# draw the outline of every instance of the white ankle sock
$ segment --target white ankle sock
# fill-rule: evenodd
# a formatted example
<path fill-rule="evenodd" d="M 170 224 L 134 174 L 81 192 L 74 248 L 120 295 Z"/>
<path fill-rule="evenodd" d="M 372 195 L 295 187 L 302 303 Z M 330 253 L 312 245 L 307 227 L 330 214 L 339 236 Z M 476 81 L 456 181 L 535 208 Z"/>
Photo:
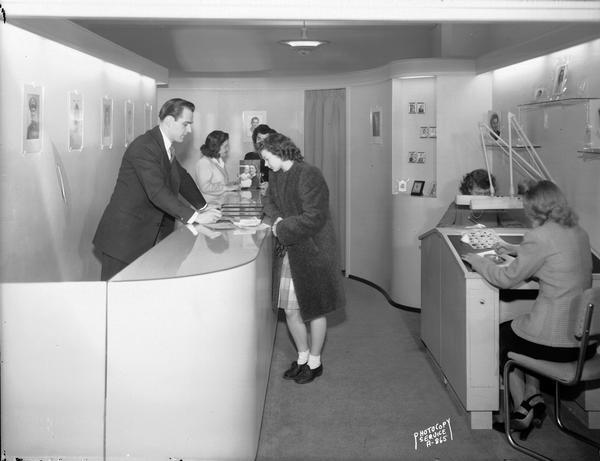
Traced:
<path fill-rule="evenodd" d="M 300 365 L 306 364 L 309 358 L 309 350 L 305 350 L 307 351 L 299 352 L 298 355 L 297 363 Z"/>
<path fill-rule="evenodd" d="M 308 364 L 309 368 L 314 369 L 318 368 L 321 364 L 320 355 L 316 356 L 312 355 L 309 355 L 308 360 Z"/>

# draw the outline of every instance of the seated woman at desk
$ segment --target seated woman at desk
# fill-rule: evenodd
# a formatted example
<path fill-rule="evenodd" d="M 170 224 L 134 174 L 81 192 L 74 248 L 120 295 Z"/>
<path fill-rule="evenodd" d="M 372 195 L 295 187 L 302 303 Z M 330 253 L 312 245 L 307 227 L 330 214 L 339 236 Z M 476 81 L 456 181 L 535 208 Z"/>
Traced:
<path fill-rule="evenodd" d="M 436 227 L 470 226 L 476 224 L 483 214 L 483 211 L 474 211 L 470 209 L 469 205 L 458 205 L 453 201 L 449 206 L 447 210 Z M 484 169 L 476 169 L 466 174 L 462 179 L 459 190 L 462 195 L 491 195 L 490 188 L 490 177 L 495 190 L 496 182 L 494 175 L 488 175 L 488 171 Z"/>
<path fill-rule="evenodd" d="M 229 152 L 229 134 L 222 131 L 217 130 L 210 132 L 204 143 L 200 148 L 202 155 L 196 164 L 195 171 L 195 179 L 200 190 L 207 200 L 216 198 L 227 191 L 237 190 L 237 186 L 235 182 L 230 182 L 228 173 L 225 167 L 224 161 L 227 157 Z"/>
<path fill-rule="evenodd" d="M 500 366 L 502 371 L 509 350 L 539 359 L 565 362 L 577 360 L 577 342 L 567 334 L 569 322 L 571 300 L 591 286 L 592 263 L 589 236 L 577 223 L 577 217 L 571 209 L 559 188 L 552 182 L 544 180 L 531 185 L 523 196 L 525 212 L 533 224 L 533 229 L 526 234 L 521 244 L 517 246 L 501 243 L 495 250 L 500 254 L 506 252 L 516 254 L 515 258 L 510 265 L 503 267 L 484 257 L 471 253 L 462 256 L 473 268 L 492 284 L 501 288 L 511 288 L 523 281 L 533 278 L 539 282 L 539 292 L 532 311 L 500 325 Z M 525 374 L 516 368 L 509 376 L 513 410 L 510 414 L 511 428 L 524 432 L 520 438 L 525 438 L 533 425 L 540 426 L 545 414 L 545 404 L 540 393 L 539 380 L 533 376 Z M 596 344 L 587 351 L 588 360 L 596 353 Z M 504 409 L 507 415 L 510 409 Z"/>

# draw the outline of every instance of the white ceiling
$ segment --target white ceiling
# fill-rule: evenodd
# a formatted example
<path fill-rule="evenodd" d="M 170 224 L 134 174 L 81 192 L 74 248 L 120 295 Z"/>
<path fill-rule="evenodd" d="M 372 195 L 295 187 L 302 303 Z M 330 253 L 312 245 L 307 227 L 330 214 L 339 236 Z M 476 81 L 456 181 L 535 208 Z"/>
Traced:
<path fill-rule="evenodd" d="M 250 20 L 219 20 L 201 19 L 195 20 L 117 19 L 73 19 L 75 23 L 168 69 L 171 77 L 272 77 L 334 74 L 375 68 L 396 60 L 434 57 L 475 59 L 554 34 L 568 26 L 573 28 L 573 23 L 488 23 L 480 22 L 458 23 L 433 23 L 417 22 L 409 23 L 374 21 L 307 21 L 308 38 L 322 39 L 330 41 L 305 57 L 278 42 L 282 39 L 300 38 L 302 21 Z"/>

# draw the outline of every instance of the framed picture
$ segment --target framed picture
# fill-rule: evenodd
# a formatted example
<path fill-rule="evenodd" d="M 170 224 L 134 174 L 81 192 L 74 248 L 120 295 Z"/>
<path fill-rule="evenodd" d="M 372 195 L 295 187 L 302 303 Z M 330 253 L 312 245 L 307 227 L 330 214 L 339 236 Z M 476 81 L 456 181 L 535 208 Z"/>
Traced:
<path fill-rule="evenodd" d="M 411 114 L 416 114 L 416 103 L 414 102 L 409 102 L 409 109 L 408 113 Z"/>
<path fill-rule="evenodd" d="M 425 103 L 423 102 L 417 102 L 416 105 L 416 113 L 419 114 L 425 114 L 426 112 L 425 107 Z"/>
<path fill-rule="evenodd" d="M 567 75 L 567 64 L 558 65 L 555 71 L 553 90 L 552 94 L 554 98 L 558 98 L 566 91 Z"/>
<path fill-rule="evenodd" d="M 152 110 L 152 104 L 146 103 L 144 106 L 144 131 L 148 131 L 149 130 L 153 127 Z"/>
<path fill-rule="evenodd" d="M 267 124 L 267 115 L 266 111 L 243 111 L 242 115 L 243 131 L 246 138 L 251 138 L 254 130 L 258 125 L 263 124 Z"/>
<path fill-rule="evenodd" d="M 68 94 L 68 127 L 69 125 L 68 134 L 68 151 L 81 151 L 83 148 L 83 136 L 84 120 L 83 116 L 84 112 L 83 99 L 83 95 L 77 91 L 70 91 Z"/>
<path fill-rule="evenodd" d="M 425 181 L 419 180 L 415 180 L 413 183 L 411 191 L 411 196 L 422 196 L 424 187 Z"/>
<path fill-rule="evenodd" d="M 417 163 L 417 152 L 415 151 L 409 151 L 408 159 L 408 163 Z"/>
<path fill-rule="evenodd" d="M 425 152 L 417 152 L 417 158 L 416 163 L 423 164 L 425 163 L 426 156 Z"/>
<path fill-rule="evenodd" d="M 419 126 L 419 134 L 420 138 L 428 138 L 429 136 L 429 127 L 425 126 L 421 126 L 420 128 Z"/>
<path fill-rule="evenodd" d="M 497 140 L 501 136 L 500 113 L 493 110 L 489 110 L 487 116 L 486 120 L 490 129 L 491 129 L 490 136 L 493 140 Z"/>
<path fill-rule="evenodd" d="M 134 140 L 134 103 L 130 100 L 126 100 L 124 106 L 125 131 L 125 148 Z"/>
<path fill-rule="evenodd" d="M 22 152 L 27 154 L 32 153 L 38 153 L 42 151 L 42 143 L 44 130 L 43 115 L 43 87 L 32 84 L 25 84 L 23 94 L 23 107 Z"/>
<path fill-rule="evenodd" d="M 436 131 L 436 127 L 434 126 L 430 126 L 428 130 L 430 139 L 431 138 L 436 138 L 437 136 Z"/>
<path fill-rule="evenodd" d="M 382 143 L 382 110 L 380 106 L 376 106 L 370 110 L 370 126 L 371 142 L 376 143 Z"/>
<path fill-rule="evenodd" d="M 546 88 L 541 87 L 537 87 L 534 91 L 533 97 L 535 101 L 539 101 L 543 100 L 547 98 L 547 93 Z"/>
<path fill-rule="evenodd" d="M 107 96 L 104 96 L 101 101 L 101 149 L 111 149 L 113 142 L 113 99 Z"/>

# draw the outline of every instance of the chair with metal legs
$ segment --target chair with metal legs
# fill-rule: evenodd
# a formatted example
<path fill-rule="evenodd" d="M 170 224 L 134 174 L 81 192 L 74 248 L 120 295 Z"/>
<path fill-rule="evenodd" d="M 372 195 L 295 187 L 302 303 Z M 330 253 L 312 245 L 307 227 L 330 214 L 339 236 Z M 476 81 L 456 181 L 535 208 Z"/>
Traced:
<path fill-rule="evenodd" d="M 576 315 L 572 326 L 575 337 L 579 342 L 579 353 L 577 361 L 564 363 L 541 360 L 513 352 L 508 353 L 508 360 L 504 367 L 503 373 L 504 381 L 504 408 L 509 409 L 509 398 L 510 394 L 508 377 L 510 372 L 516 366 L 524 371 L 548 378 L 555 382 L 555 396 L 554 400 L 555 414 L 555 421 L 558 427 L 564 432 L 595 447 L 600 449 L 600 443 L 590 439 L 566 427 L 561 420 L 560 411 L 561 404 L 560 391 L 561 386 L 575 386 L 582 382 L 600 380 L 600 355 L 596 354 L 592 359 L 586 361 L 585 357 L 588 343 L 600 340 L 600 311 L 595 315 L 594 308 L 600 309 L 600 288 L 591 288 L 573 299 L 571 306 Z M 509 444 L 517 450 L 540 460 L 553 460 L 516 442 L 510 432 L 510 418 L 506 417 L 505 431 Z"/>

